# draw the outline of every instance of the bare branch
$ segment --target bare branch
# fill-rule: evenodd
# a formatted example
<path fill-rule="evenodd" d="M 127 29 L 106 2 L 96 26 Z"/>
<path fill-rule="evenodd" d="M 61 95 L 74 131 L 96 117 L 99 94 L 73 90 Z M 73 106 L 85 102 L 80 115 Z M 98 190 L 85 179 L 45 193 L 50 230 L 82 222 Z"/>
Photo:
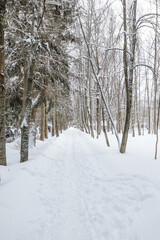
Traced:
<path fill-rule="evenodd" d="M 124 49 L 118 48 L 109 48 L 105 50 L 108 51 L 122 51 L 123 53 Z M 131 57 L 131 53 L 128 51 L 125 52 L 128 53 Z"/>
<path fill-rule="evenodd" d="M 141 63 L 143 64 L 140 63 L 138 64 L 136 64 L 133 69 L 138 68 L 136 67 L 141 67 L 141 66 L 149 68 L 153 73 L 155 75 L 156 75 L 154 70 L 153 67 L 152 67 L 149 65 L 145 64 Z"/>
<path fill-rule="evenodd" d="M 149 13 L 144 15 L 143 15 L 140 17 L 139 18 L 136 23 L 136 25 L 139 25 L 137 24 L 143 20 L 144 21 L 143 19 L 146 17 L 150 17 L 147 19 L 152 18 L 155 16 L 160 16 L 160 14 L 153 13 Z"/>

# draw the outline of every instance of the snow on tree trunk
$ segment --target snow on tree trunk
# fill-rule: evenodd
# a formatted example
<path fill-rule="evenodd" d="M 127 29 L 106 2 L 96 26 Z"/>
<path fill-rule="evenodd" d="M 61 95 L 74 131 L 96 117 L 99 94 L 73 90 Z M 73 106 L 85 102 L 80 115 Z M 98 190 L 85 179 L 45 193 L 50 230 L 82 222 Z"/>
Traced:
<path fill-rule="evenodd" d="M 36 113 L 37 109 L 35 108 L 32 109 L 31 118 L 30 130 L 29 137 L 29 147 L 30 149 L 34 147 L 36 147 L 36 135 L 37 133 L 35 119 L 36 121 Z"/>
<path fill-rule="evenodd" d="M 34 68 L 35 64 L 35 60 L 33 57 L 32 59 L 29 74 L 27 88 L 26 104 L 26 108 L 24 118 L 21 127 L 21 148 L 20 161 L 21 163 L 26 161 L 28 160 L 28 156 L 29 140 L 30 122 L 31 118 L 32 100 L 32 96 L 33 80 Z"/>

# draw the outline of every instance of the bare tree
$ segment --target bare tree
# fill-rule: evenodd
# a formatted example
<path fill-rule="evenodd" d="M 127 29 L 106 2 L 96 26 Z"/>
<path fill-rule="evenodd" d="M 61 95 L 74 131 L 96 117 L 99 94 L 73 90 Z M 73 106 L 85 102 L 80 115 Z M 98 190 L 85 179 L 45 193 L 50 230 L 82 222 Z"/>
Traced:
<path fill-rule="evenodd" d="M 132 103 L 133 81 L 133 76 L 135 57 L 136 37 L 136 16 L 137 0 L 136 0 L 131 3 L 130 12 L 130 19 L 131 23 L 130 28 L 130 53 L 128 57 L 128 55 L 127 32 L 128 34 L 127 23 L 127 11 L 126 0 L 123 0 L 123 16 L 124 36 L 124 56 L 123 54 L 124 68 L 125 83 L 126 93 L 126 99 L 127 103 L 126 110 L 126 116 L 124 129 L 121 146 L 120 151 L 121 153 L 125 153 L 127 144 L 128 135 L 130 124 L 131 113 Z"/>

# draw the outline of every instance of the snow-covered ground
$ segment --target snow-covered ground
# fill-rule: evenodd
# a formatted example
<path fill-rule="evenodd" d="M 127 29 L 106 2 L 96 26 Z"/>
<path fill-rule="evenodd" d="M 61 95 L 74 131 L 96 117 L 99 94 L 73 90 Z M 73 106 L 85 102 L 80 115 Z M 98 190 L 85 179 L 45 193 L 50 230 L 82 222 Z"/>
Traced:
<path fill-rule="evenodd" d="M 109 139 L 112 147 L 107 148 L 103 136 L 98 139 L 93 139 L 88 135 L 72 127 L 66 131 L 58 138 L 50 138 L 44 142 L 37 141 L 37 149 L 32 149 L 30 155 L 30 161 L 19 165 L 19 157 L 18 144 L 14 142 L 7 145 L 8 167 L 0 167 L 0 174 L 1 178 L 0 189 L 0 239 L 4 240 L 160 240 L 160 152 L 159 155 L 159 160 L 154 160 L 154 151 L 155 137 L 151 135 L 140 136 L 135 138 L 130 137 L 126 154 L 120 154 L 117 149 L 117 144 L 114 136 L 109 133 Z"/>

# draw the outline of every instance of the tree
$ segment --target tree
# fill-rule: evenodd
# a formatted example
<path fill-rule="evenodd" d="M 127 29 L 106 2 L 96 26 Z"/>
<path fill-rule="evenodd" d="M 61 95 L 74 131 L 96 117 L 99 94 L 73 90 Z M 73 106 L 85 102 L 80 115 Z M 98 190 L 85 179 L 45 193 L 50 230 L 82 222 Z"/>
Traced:
<path fill-rule="evenodd" d="M 129 35 L 130 37 L 130 50 L 128 54 L 128 50 L 127 37 L 128 32 L 127 25 L 127 9 L 126 0 L 123 0 L 123 17 L 124 37 L 124 49 L 123 53 L 124 71 L 125 82 L 126 96 L 126 114 L 125 123 L 122 140 L 120 151 L 121 153 L 125 153 L 126 149 L 127 142 L 130 123 L 131 114 L 132 102 L 133 82 L 134 65 L 135 59 L 136 35 L 136 16 L 137 0 L 135 0 L 131 3 L 130 12 L 130 20 L 131 22 Z"/>
<path fill-rule="evenodd" d="M 4 42 L 4 30 L 6 5 L 7 0 L 1 0 L 0 3 L 0 165 L 6 165 L 6 149 L 5 130 L 5 86 L 5 61 Z"/>
<path fill-rule="evenodd" d="M 111 122 L 112 126 L 114 130 L 118 145 L 119 148 L 120 146 L 120 142 L 117 130 L 111 113 L 107 102 L 103 91 L 102 86 L 100 82 L 99 73 L 99 69 L 97 65 L 95 68 L 95 63 L 94 65 L 92 57 L 88 42 L 87 41 L 83 26 L 79 15 L 79 20 L 81 29 L 84 39 L 87 49 L 88 53 L 88 57 L 87 58 L 90 62 L 93 74 L 96 80 L 98 88 L 99 88 L 102 99 L 109 118 Z M 96 70 L 97 68 L 97 72 Z"/>

